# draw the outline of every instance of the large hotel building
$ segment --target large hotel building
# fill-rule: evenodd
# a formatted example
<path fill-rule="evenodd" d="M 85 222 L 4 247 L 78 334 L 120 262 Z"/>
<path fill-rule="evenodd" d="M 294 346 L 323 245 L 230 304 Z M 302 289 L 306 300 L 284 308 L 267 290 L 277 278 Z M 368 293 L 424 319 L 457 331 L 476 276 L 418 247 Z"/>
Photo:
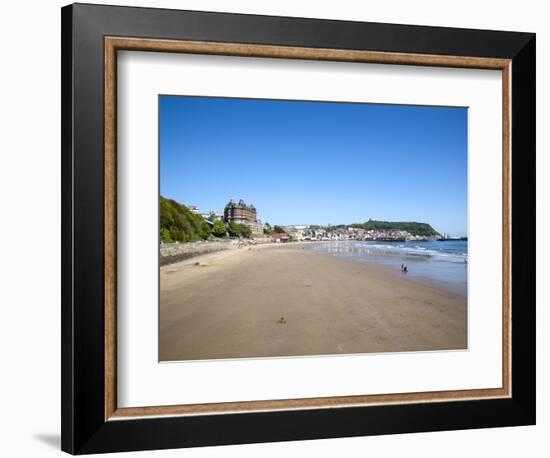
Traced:
<path fill-rule="evenodd" d="M 224 208 L 224 220 L 227 224 L 232 221 L 236 223 L 245 225 L 249 227 L 254 235 L 263 235 L 263 226 L 261 221 L 257 219 L 257 212 L 254 205 L 246 205 L 242 198 L 238 203 L 231 199 Z"/>

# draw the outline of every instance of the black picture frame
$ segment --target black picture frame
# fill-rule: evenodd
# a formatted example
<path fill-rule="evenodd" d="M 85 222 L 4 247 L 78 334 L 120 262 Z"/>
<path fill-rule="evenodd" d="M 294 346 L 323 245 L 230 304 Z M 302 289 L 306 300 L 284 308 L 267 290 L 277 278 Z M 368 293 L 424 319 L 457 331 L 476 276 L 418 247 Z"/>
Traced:
<path fill-rule="evenodd" d="M 535 392 L 536 359 L 535 337 L 535 43 L 535 34 L 526 33 L 278 17 L 79 4 L 62 7 L 62 408 L 62 450 L 75 454 L 342 437 L 507 426 L 532 425 L 536 421 Z M 512 397 L 504 399 L 490 399 L 228 414 L 105 420 L 104 227 L 104 40 L 106 36 L 203 41 L 437 55 L 511 59 L 512 173 L 511 202 L 512 208 L 512 349 L 511 353 Z"/>

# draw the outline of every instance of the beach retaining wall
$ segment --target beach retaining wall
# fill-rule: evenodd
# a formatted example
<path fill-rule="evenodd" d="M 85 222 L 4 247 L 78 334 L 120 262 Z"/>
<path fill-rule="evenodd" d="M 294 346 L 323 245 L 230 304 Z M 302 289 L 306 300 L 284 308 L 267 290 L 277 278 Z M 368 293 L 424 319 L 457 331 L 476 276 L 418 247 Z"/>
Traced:
<path fill-rule="evenodd" d="M 237 248 L 238 241 L 230 240 L 224 240 L 224 241 L 177 243 L 165 244 L 160 245 L 160 266 L 181 261 L 199 255 L 217 251 Z"/>
<path fill-rule="evenodd" d="M 233 239 L 214 241 L 160 244 L 160 266 L 174 263 L 196 256 L 213 252 L 231 249 L 237 249 L 243 246 L 267 243 L 271 243 L 271 239 L 265 238 L 252 240 L 239 240 Z"/>

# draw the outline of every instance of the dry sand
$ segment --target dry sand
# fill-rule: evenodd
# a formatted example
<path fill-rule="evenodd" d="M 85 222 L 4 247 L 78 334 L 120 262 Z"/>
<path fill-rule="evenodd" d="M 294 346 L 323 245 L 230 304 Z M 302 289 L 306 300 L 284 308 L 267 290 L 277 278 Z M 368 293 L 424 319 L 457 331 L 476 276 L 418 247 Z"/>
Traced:
<path fill-rule="evenodd" d="M 339 259 L 323 253 L 315 252 L 297 244 L 263 246 L 209 254 L 161 268 L 160 323 L 160 361 L 256 357 L 463 349 L 467 347 L 467 302 L 465 297 L 436 286 L 409 279 L 393 267 Z"/>

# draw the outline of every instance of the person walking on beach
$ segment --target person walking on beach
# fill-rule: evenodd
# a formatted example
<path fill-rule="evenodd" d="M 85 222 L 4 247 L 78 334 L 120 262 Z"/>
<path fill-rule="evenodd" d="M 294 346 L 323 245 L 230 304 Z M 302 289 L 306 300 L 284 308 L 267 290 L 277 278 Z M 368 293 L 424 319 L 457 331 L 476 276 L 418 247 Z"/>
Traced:
<path fill-rule="evenodd" d="M 409 272 L 408 271 L 407 265 L 403 264 L 401 266 L 401 270 L 405 273 Z"/>

